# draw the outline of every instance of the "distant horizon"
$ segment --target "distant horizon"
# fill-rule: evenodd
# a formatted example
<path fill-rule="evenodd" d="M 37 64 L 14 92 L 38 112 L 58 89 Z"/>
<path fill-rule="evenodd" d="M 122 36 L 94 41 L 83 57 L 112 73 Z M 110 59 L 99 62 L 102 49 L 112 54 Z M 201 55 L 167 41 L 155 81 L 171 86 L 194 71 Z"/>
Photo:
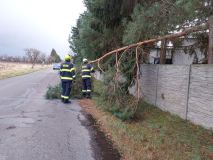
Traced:
<path fill-rule="evenodd" d="M 4 55 L 16 57 L 17 56 L 22 56 L 20 57 L 25 56 L 25 51 L 24 51 L 26 48 L 21 49 L 23 50 L 18 49 L 6 48 L 4 52 L 4 47 L 3 50 L 0 45 L 0 56 Z M 48 56 L 49 55 L 51 54 L 52 49 L 55 49 L 56 51 L 59 55 L 60 56 L 61 56 L 60 53 L 59 54 L 55 48 L 52 48 L 48 51 L 50 52 L 45 52 L 41 50 L 40 51 Z M 40 50 L 37 48 L 36 48 L 36 49 Z M 32 48 L 34 47 L 29 47 Z M 2 50 L 3 52 L 1 52 Z M 14 54 L 15 53 L 17 54 Z"/>

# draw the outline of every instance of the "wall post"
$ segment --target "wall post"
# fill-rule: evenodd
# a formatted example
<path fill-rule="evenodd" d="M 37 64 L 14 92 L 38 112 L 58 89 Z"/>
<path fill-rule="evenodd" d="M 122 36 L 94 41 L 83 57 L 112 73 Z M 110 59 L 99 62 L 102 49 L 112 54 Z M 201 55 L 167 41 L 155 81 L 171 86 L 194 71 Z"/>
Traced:
<path fill-rule="evenodd" d="M 157 106 L 157 96 L 158 88 L 157 90 L 158 86 L 158 82 L 159 70 L 159 66 L 161 65 L 157 65 L 157 69 L 156 67 L 157 71 L 157 76 L 156 89 L 156 93 L 155 102 L 155 106 Z"/>
<path fill-rule="evenodd" d="M 188 117 L 188 113 L 189 101 L 190 88 L 191 82 L 191 71 L 192 65 L 189 65 L 189 72 L 188 77 L 188 81 L 187 85 L 188 85 L 187 93 L 186 102 L 186 107 L 185 118 L 187 121 Z"/>

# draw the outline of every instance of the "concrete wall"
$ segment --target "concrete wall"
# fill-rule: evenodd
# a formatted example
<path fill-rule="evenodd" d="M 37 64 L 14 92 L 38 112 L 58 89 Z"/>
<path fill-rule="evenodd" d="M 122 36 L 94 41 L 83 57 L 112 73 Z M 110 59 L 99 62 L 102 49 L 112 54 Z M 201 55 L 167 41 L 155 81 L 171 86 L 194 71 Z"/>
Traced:
<path fill-rule="evenodd" d="M 142 87 L 142 93 L 143 97 L 147 102 L 156 106 L 163 110 L 179 116 L 184 119 L 192 121 L 193 123 L 201 125 L 207 128 L 213 128 L 213 65 L 157 65 L 141 65 Z M 130 88 L 131 93 L 135 93 L 134 92 L 135 87 Z"/>
<path fill-rule="evenodd" d="M 178 65 L 188 65 L 193 64 L 193 62 L 196 58 L 197 55 L 198 62 L 199 64 L 202 63 L 203 59 L 205 58 L 204 51 L 198 48 L 195 49 L 196 57 L 193 53 L 192 56 L 189 52 L 189 49 L 188 51 L 184 49 L 184 47 L 194 45 L 196 42 L 196 40 L 192 38 L 193 39 L 187 39 L 183 40 L 182 45 L 182 47 L 178 49 L 177 47 L 173 52 L 173 56 L 172 58 L 173 64 Z M 160 58 L 160 43 L 158 46 L 159 48 L 154 49 L 150 50 L 149 61 L 152 64 L 154 64 L 154 58 Z M 167 58 L 171 59 L 171 54 L 172 48 L 166 50 L 166 52 Z M 172 47 L 172 45 L 168 45 L 171 47 Z M 185 53 L 186 51 L 187 53 L 187 54 Z"/>
<path fill-rule="evenodd" d="M 191 55 L 188 53 L 187 55 L 183 50 L 179 50 L 175 52 L 173 56 L 173 64 L 180 65 L 188 65 L 193 64 L 193 62 L 195 58 L 195 54 Z M 196 55 L 197 55 L 198 63 L 202 63 L 202 61 L 205 57 L 203 52 L 199 49 L 195 49 Z"/>
<path fill-rule="evenodd" d="M 142 83 L 142 87 L 143 97 L 147 102 L 152 104 L 158 107 L 163 110 L 179 116 L 184 119 L 187 119 L 191 121 L 196 124 L 202 125 L 206 128 L 213 128 L 213 65 L 191 65 L 193 66 L 185 65 L 141 65 Z M 134 87 L 130 89 L 133 94 Z"/>
<path fill-rule="evenodd" d="M 104 77 L 103 79 L 103 73 L 102 75 L 100 71 L 95 71 L 94 75 L 95 79 L 102 81 L 103 81 Z"/>
<path fill-rule="evenodd" d="M 156 105 L 157 88 L 158 67 L 157 65 L 143 65 L 142 67 L 141 65 L 142 79 L 141 77 L 142 84 L 142 95 L 144 97 L 145 101 L 146 101 L 151 104 Z M 145 86 L 147 87 L 143 87 L 143 86 Z"/>
<path fill-rule="evenodd" d="M 163 110 L 179 115 L 182 118 L 186 118 L 186 108 L 187 98 L 188 88 L 189 70 L 189 66 L 185 66 L 167 65 L 159 65 L 158 77 L 157 90 L 157 95 L 156 106 L 157 106 Z"/>
<path fill-rule="evenodd" d="M 190 120 L 192 122 L 196 124 L 201 125 L 206 128 L 213 128 L 213 65 L 142 65 L 141 68 L 142 95 L 145 101 L 158 107 L 163 110 L 179 116 L 184 119 Z M 136 87 L 134 86 L 128 89 L 131 94 L 135 95 Z M 103 81 L 103 76 L 99 73 L 96 73 L 96 78 Z"/>
<path fill-rule="evenodd" d="M 213 128 L 213 65 L 195 65 L 191 67 L 190 82 L 189 95 L 188 106 L 188 110 L 187 119 L 188 119 L 197 124 L 199 124 L 207 127 L 208 128 Z"/>

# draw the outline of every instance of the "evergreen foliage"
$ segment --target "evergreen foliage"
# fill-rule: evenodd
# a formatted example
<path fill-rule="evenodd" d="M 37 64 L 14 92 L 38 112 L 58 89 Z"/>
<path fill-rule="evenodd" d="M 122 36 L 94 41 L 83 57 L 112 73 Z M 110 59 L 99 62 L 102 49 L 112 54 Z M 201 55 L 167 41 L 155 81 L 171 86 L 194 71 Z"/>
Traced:
<path fill-rule="evenodd" d="M 73 27 L 69 38 L 70 48 L 77 53 L 79 57 L 86 57 L 90 59 L 95 59 L 107 52 L 120 47 L 124 45 L 129 44 L 162 35 L 181 30 L 187 27 L 201 24 L 207 22 L 209 16 L 213 14 L 213 9 L 211 0 L 140 0 L 84 0 L 87 10 L 79 18 L 76 27 Z"/>
<path fill-rule="evenodd" d="M 60 99 L 61 97 L 61 84 L 59 84 L 55 86 L 49 86 L 45 96 L 47 100 L 48 99 Z"/>
<path fill-rule="evenodd" d="M 78 54 L 75 59 L 75 63 L 81 64 L 80 63 L 83 57 L 85 57 L 91 60 L 95 59 L 112 50 L 133 43 L 182 30 L 187 27 L 199 25 L 207 22 L 209 17 L 213 14 L 213 0 L 83 0 L 87 9 L 78 19 L 76 27 L 72 28 L 69 40 L 70 46 L 71 49 Z M 125 81 L 119 82 L 119 86 L 113 95 L 112 88 L 116 86 L 116 82 L 112 80 L 116 73 L 113 67 L 116 61 L 114 56 L 105 59 L 102 63 L 102 67 L 105 71 L 107 70 L 112 71 L 107 75 L 112 75 L 111 79 L 106 84 L 108 87 L 106 91 L 105 97 L 107 97 L 105 100 L 113 102 L 119 101 L 124 106 L 123 99 L 124 95 L 128 95 L 128 87 L 134 84 L 135 78 L 136 78 L 135 51 L 129 50 L 127 54 L 124 55 L 120 61 L 120 65 L 121 75 L 124 77 Z M 196 45 L 207 51 L 208 41 L 208 36 L 206 32 L 190 35 L 197 39 Z M 149 49 L 146 48 L 154 47 L 157 44 L 152 44 L 149 46 L 143 46 L 142 51 L 149 53 Z M 181 45 L 180 40 L 174 40 L 174 46 L 177 47 Z M 139 56 L 140 62 L 147 62 L 146 57 Z M 129 105 L 128 101 L 125 105 Z"/>
<path fill-rule="evenodd" d="M 55 49 L 52 49 L 50 56 L 51 57 L 49 57 L 51 62 L 53 63 L 57 63 L 61 62 L 61 58 L 60 57 L 57 53 Z"/>
<path fill-rule="evenodd" d="M 181 0 L 161 0 L 163 1 L 154 2 L 152 5 L 140 4 L 136 6 L 132 15 L 132 20 L 125 23 L 126 27 L 125 32 L 123 36 L 123 43 L 126 44 L 134 43 L 140 41 L 158 36 L 163 35 L 186 28 L 186 27 L 198 25 L 207 22 L 208 17 L 213 13 L 212 8 L 209 1 L 201 0 L 187 0 L 189 1 Z"/>

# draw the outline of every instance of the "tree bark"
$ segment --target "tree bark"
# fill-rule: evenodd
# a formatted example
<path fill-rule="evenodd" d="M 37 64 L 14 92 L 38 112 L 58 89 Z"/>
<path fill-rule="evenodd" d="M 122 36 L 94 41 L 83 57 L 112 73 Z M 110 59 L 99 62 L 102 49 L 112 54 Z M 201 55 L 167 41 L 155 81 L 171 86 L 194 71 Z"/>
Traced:
<path fill-rule="evenodd" d="M 165 39 L 161 41 L 161 45 L 160 58 L 160 64 L 165 64 L 166 62 L 166 39 Z"/>
<path fill-rule="evenodd" d="M 209 19 L 209 23 L 208 21 L 209 25 L 209 42 L 208 57 L 208 64 L 213 64 L 213 14 Z"/>

